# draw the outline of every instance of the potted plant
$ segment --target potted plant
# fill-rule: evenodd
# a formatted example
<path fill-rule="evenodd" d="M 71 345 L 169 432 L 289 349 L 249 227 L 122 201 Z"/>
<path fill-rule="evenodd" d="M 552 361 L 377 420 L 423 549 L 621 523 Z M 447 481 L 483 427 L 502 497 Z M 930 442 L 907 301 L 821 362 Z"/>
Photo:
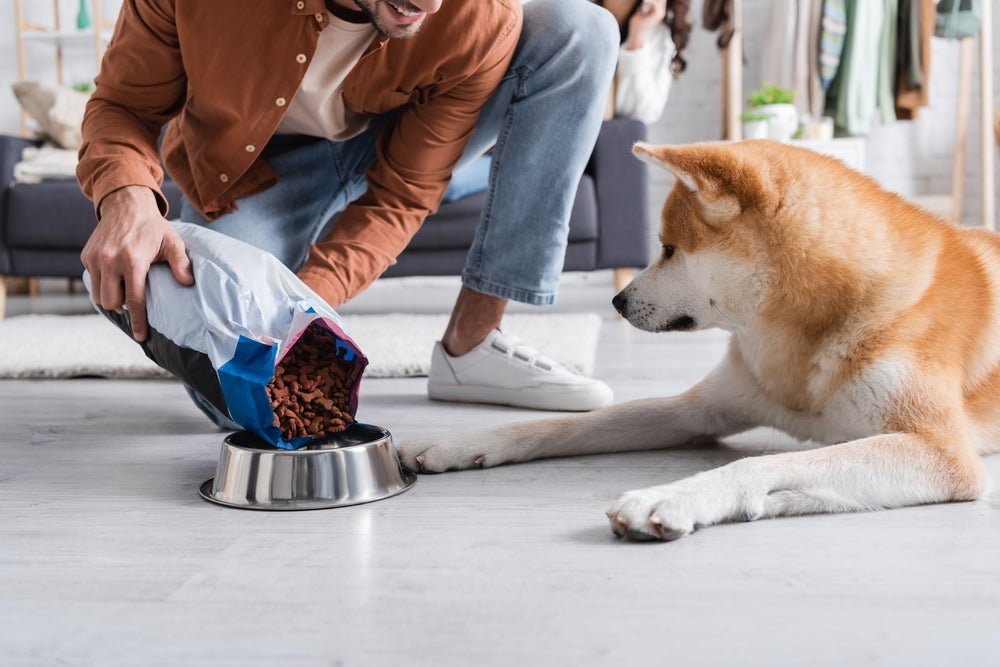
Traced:
<path fill-rule="evenodd" d="M 798 129 L 799 122 L 797 109 L 794 105 L 794 91 L 774 85 L 765 84 L 760 88 L 752 92 L 749 96 L 748 101 L 753 111 L 770 116 L 768 137 L 780 141 L 789 141 Z"/>
<path fill-rule="evenodd" d="M 770 126 L 771 114 L 764 113 L 754 110 L 746 110 L 741 113 L 742 131 L 744 139 L 762 139 L 769 138 L 770 134 Z"/>

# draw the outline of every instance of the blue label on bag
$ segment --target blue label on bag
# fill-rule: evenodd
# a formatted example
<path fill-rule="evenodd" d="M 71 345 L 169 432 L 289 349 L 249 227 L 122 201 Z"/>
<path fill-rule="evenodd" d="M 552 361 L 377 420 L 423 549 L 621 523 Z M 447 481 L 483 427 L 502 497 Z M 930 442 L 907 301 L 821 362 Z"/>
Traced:
<path fill-rule="evenodd" d="M 240 335 L 233 358 L 217 370 L 231 418 L 243 427 L 271 444 L 284 449 L 294 449 L 302 444 L 284 441 L 280 431 L 273 422 L 273 412 L 266 388 L 273 376 L 278 346 L 255 341 Z"/>

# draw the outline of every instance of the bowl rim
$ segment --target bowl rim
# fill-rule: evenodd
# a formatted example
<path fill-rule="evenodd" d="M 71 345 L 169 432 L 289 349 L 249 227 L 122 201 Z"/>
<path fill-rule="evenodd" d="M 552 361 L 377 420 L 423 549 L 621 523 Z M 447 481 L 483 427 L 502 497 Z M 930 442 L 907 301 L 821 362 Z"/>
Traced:
<path fill-rule="evenodd" d="M 208 502 L 241 509 L 294 511 L 352 506 L 390 498 L 411 488 L 416 482 L 416 473 L 402 465 L 397 456 L 391 434 L 383 427 L 356 421 L 345 430 L 298 449 L 282 449 L 274 446 L 248 431 L 237 431 L 227 434 L 222 443 L 216 468 L 216 475 L 201 484 L 198 490 L 199 495 Z M 377 485 L 374 493 L 353 495 L 350 483 L 346 487 L 347 493 L 337 497 L 269 498 L 262 500 L 252 497 L 243 501 L 243 489 L 217 489 L 215 482 L 225 459 L 234 453 L 250 460 L 297 459 L 301 457 L 332 460 L 334 468 L 342 468 L 344 461 L 356 460 L 352 450 L 371 450 L 388 447 L 398 467 L 397 477 L 388 484 Z M 371 458 L 372 454 L 358 451 L 358 456 Z M 385 452 L 375 455 L 384 460 Z M 271 466 L 281 465 L 276 462 L 266 465 Z M 251 495 L 248 485 L 246 495 Z M 234 483 L 231 487 L 244 486 Z M 388 470 L 385 465 L 377 467 Z M 256 468 L 256 462 L 250 466 Z"/>

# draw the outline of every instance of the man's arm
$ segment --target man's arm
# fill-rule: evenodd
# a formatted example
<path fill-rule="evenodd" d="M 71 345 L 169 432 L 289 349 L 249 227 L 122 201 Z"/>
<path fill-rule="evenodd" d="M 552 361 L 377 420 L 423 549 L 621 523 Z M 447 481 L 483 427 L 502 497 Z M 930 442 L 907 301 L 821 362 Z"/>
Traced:
<path fill-rule="evenodd" d="M 183 242 L 166 219 L 167 205 L 160 188 L 164 177 L 156 144 L 161 128 L 180 106 L 186 85 L 173 20 L 172 3 L 161 0 L 126 0 L 122 5 L 115 32 L 107 50 L 83 122 L 83 140 L 77 174 L 83 193 L 93 200 L 99 222 L 80 257 L 91 278 L 92 295 L 97 305 L 109 310 L 128 309 L 135 339 L 144 340 L 148 332 L 145 308 L 145 279 L 151 264 L 166 261 L 181 284 L 194 284 L 190 264 L 185 254 Z"/>

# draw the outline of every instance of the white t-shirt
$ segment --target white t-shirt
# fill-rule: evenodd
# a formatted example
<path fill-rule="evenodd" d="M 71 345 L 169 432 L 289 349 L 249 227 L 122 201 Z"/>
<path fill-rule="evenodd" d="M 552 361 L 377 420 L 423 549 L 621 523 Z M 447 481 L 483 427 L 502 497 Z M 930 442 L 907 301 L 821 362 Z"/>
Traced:
<path fill-rule="evenodd" d="M 302 134 L 321 137 L 336 141 L 343 141 L 359 134 L 368 126 L 369 116 L 351 113 L 344 108 L 342 92 L 344 79 L 364 54 L 376 33 L 376 27 L 370 23 L 351 23 L 328 13 L 329 25 L 320 32 L 316 51 L 297 92 L 277 129 L 278 134 Z"/>

